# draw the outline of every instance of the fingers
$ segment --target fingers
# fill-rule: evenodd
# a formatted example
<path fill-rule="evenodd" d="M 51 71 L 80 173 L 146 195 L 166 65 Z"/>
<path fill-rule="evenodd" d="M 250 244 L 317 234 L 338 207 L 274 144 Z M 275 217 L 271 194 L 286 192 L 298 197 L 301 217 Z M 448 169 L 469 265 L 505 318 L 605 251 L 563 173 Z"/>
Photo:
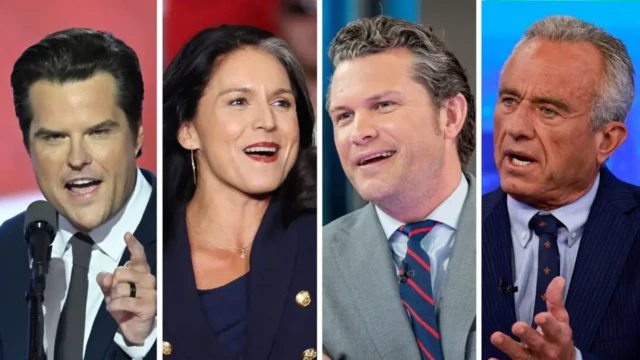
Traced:
<path fill-rule="evenodd" d="M 112 287 L 110 293 L 111 301 L 122 297 L 131 297 L 131 285 L 128 283 L 119 283 Z M 136 286 L 135 298 L 149 298 L 153 297 L 156 292 L 154 288 L 144 288 Z"/>
<path fill-rule="evenodd" d="M 563 323 L 559 322 L 554 316 L 549 313 L 541 313 L 535 316 L 534 321 L 540 328 L 546 339 L 551 342 L 558 343 L 567 341 L 567 335 L 571 338 L 571 334 L 565 334 L 566 332 L 563 327 Z"/>
<path fill-rule="evenodd" d="M 565 280 L 561 276 L 555 277 L 549 285 L 546 292 L 546 299 L 548 311 L 560 322 L 569 323 L 569 315 L 564 305 L 563 293 L 565 284 Z"/>
<path fill-rule="evenodd" d="M 107 306 L 107 310 L 110 312 L 125 312 L 134 314 L 143 320 L 147 320 L 155 315 L 155 310 L 156 294 L 155 290 L 150 298 L 142 298 L 122 297 L 112 300 Z"/>
<path fill-rule="evenodd" d="M 129 267 L 135 270 L 142 272 L 150 272 L 150 268 L 147 262 L 146 256 L 144 248 L 140 242 L 129 232 L 127 232 L 124 237 L 127 247 L 130 253 L 130 260 Z"/>
<path fill-rule="evenodd" d="M 512 332 L 521 339 L 522 343 L 526 344 L 530 349 L 537 352 L 541 351 L 545 344 L 545 340 L 542 335 L 527 324 L 523 322 L 516 322 L 512 327 Z"/>
<path fill-rule="evenodd" d="M 492 334 L 490 339 L 491 343 L 507 355 L 514 360 L 528 360 L 529 355 L 522 345 L 501 332 L 496 332 Z"/>
<path fill-rule="evenodd" d="M 141 287 L 155 289 L 156 285 L 156 278 L 149 273 L 145 273 L 133 270 L 133 268 L 117 267 L 113 274 L 113 278 L 112 287 L 116 284 L 123 283 L 127 283 L 132 282 L 136 284 L 139 289 Z"/>
<path fill-rule="evenodd" d="M 113 285 L 113 275 L 109 273 L 105 272 L 101 272 L 97 275 L 96 279 L 99 286 L 104 295 L 105 299 L 108 303 L 110 300 L 111 293 L 111 289 Z"/>

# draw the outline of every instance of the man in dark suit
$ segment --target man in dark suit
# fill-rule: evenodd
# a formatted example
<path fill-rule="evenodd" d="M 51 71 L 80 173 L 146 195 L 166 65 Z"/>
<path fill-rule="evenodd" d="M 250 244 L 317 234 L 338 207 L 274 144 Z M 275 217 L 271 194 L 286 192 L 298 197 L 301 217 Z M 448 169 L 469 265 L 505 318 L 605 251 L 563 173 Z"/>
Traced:
<path fill-rule="evenodd" d="M 15 110 L 40 191 L 58 212 L 58 229 L 51 247 L 51 257 L 44 296 L 44 349 L 49 359 L 155 359 L 156 320 L 155 260 L 156 248 L 156 191 L 154 174 L 136 167 L 136 158 L 140 153 L 144 136 L 142 121 L 143 82 L 137 55 L 125 43 L 109 34 L 87 29 L 68 29 L 49 35 L 25 51 L 15 64 L 11 78 Z M 3 223 L 0 231 L 0 360 L 27 359 L 27 304 L 24 298 L 30 279 L 30 262 L 23 233 L 25 212 Z"/>
<path fill-rule="evenodd" d="M 640 189 L 617 179 L 603 164 L 626 139 L 627 129 L 624 123 L 634 100 L 634 69 L 624 44 L 601 29 L 571 17 L 552 16 L 538 21 L 528 29 L 505 64 L 501 74 L 498 100 L 495 110 L 495 159 L 500 176 L 501 188 L 483 197 L 482 269 L 483 299 L 482 333 L 483 358 L 546 359 L 640 359 L 640 315 L 638 304 L 640 293 Z"/>

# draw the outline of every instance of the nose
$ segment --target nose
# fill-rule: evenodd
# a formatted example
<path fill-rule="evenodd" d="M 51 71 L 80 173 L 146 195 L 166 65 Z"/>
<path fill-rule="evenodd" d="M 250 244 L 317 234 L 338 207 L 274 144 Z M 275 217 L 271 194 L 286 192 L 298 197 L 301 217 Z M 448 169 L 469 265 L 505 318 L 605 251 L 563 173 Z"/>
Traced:
<path fill-rule="evenodd" d="M 269 105 L 268 103 L 264 103 L 262 106 L 258 107 L 258 110 L 254 116 L 254 118 L 252 126 L 254 130 L 261 129 L 267 131 L 273 131 L 276 127 L 276 121 L 274 111 Z"/>
<path fill-rule="evenodd" d="M 91 163 L 91 157 L 89 151 L 87 151 L 86 145 L 81 137 L 80 139 L 75 139 L 71 141 L 70 149 L 68 154 L 67 163 L 70 168 L 74 170 L 81 170 L 85 166 Z"/>
<path fill-rule="evenodd" d="M 373 122 L 370 117 L 360 114 L 356 114 L 354 120 L 354 129 L 350 137 L 351 144 L 358 146 L 366 145 L 378 136 L 378 132 Z"/>
<path fill-rule="evenodd" d="M 523 102 L 515 111 L 510 114 L 504 114 L 500 116 L 503 124 L 503 128 L 506 134 L 516 140 L 531 139 L 534 135 L 534 114 L 532 114 L 533 109 L 529 106 L 527 102 Z"/>

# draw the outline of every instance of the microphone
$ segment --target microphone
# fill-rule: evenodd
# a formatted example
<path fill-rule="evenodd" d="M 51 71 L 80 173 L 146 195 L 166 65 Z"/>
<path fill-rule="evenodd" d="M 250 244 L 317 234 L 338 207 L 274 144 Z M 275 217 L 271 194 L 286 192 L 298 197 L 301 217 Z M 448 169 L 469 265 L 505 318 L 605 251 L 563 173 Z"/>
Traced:
<path fill-rule="evenodd" d="M 518 287 L 513 285 L 514 284 L 507 285 L 503 285 L 503 280 L 500 276 L 498 285 L 498 289 L 501 295 L 506 295 L 511 293 L 515 293 L 518 291 Z"/>
<path fill-rule="evenodd" d="M 27 342 L 27 352 L 29 360 L 45 360 L 46 356 L 43 346 L 44 332 L 44 323 L 42 307 L 47 274 L 51 257 L 51 246 L 58 228 L 57 213 L 54 207 L 46 201 L 40 200 L 34 202 L 27 208 L 24 227 L 24 236 L 28 245 L 31 262 L 31 278 L 26 299 L 28 303 Z"/>
<path fill-rule="evenodd" d="M 30 204 L 26 212 L 24 228 L 24 235 L 29 247 L 29 252 L 32 263 L 32 268 L 38 276 L 45 276 L 48 271 L 49 262 L 51 257 L 51 246 L 58 228 L 58 217 L 55 208 L 47 201 L 39 200 Z"/>
<path fill-rule="evenodd" d="M 415 272 L 412 270 L 407 271 L 407 265 L 403 260 L 402 265 L 399 269 L 399 273 L 397 276 L 399 282 L 402 283 L 406 283 L 409 278 L 414 276 Z"/>

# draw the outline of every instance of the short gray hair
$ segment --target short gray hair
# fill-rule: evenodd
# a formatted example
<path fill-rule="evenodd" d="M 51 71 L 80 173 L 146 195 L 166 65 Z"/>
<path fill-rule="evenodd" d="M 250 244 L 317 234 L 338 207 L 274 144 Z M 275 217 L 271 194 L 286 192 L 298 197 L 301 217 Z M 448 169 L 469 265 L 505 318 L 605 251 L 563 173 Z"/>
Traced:
<path fill-rule="evenodd" d="M 603 55 L 605 66 L 604 86 L 597 94 L 594 100 L 590 118 L 592 129 L 600 129 L 611 121 L 618 121 L 624 123 L 629 113 L 635 97 L 634 68 L 626 47 L 624 43 L 601 28 L 570 16 L 550 16 L 536 22 L 527 29 L 522 38 L 515 47 L 514 51 L 525 42 L 535 38 L 543 39 L 560 42 L 586 42 L 594 46 Z"/>
<path fill-rule="evenodd" d="M 335 68 L 341 62 L 394 49 L 405 49 L 410 50 L 415 58 L 413 72 L 414 80 L 424 86 L 436 107 L 441 107 L 443 102 L 459 94 L 463 95 L 467 103 L 467 115 L 462 129 L 457 140 L 457 150 L 462 166 L 466 166 L 475 148 L 475 102 L 464 70 L 457 59 L 446 47 L 443 41 L 438 38 L 431 29 L 404 20 L 391 18 L 386 16 L 378 16 L 371 18 L 363 18 L 352 22 L 338 32 L 330 44 L 329 57 Z"/>

